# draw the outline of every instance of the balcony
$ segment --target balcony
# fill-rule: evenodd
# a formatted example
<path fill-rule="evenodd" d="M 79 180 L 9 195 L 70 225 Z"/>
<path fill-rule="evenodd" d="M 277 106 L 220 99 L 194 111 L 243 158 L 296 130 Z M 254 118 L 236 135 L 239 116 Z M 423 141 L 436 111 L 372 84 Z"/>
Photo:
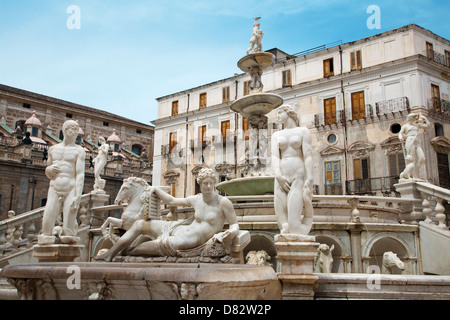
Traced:
<path fill-rule="evenodd" d="M 430 113 L 436 115 L 440 117 L 444 117 L 445 119 L 450 120 L 450 102 L 446 100 L 435 97 L 428 99 L 428 109 Z"/>
<path fill-rule="evenodd" d="M 359 179 L 346 181 L 346 194 L 351 194 L 360 195 L 365 194 L 374 195 L 378 191 L 385 195 L 392 193 L 390 192 L 395 192 L 394 184 L 398 183 L 398 176 L 391 176 L 387 177 L 381 177 L 365 179 Z"/>
<path fill-rule="evenodd" d="M 402 98 L 398 98 L 377 102 L 375 105 L 376 110 L 375 111 L 377 115 L 378 116 L 382 115 L 386 115 L 390 113 L 401 112 L 407 111 L 408 113 L 410 110 L 409 99 L 406 97 L 400 97 Z"/>
<path fill-rule="evenodd" d="M 431 60 L 438 63 L 448 67 L 450 67 L 450 55 L 447 54 L 447 55 L 442 54 L 431 49 L 428 49 L 426 52 L 426 56 Z"/>

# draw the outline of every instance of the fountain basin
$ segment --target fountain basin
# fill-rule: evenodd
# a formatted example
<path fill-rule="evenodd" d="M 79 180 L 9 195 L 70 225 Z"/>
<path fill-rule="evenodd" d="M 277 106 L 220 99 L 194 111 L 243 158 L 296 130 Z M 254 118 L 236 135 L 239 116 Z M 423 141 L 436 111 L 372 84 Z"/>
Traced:
<path fill-rule="evenodd" d="M 266 195 L 274 193 L 274 176 L 247 176 L 249 177 L 239 178 L 222 182 L 216 185 L 216 189 L 225 193 L 230 196 L 238 196 L 261 195 Z"/>
<path fill-rule="evenodd" d="M 259 93 L 255 94 L 251 94 L 243 97 L 235 101 L 230 107 L 231 110 L 238 113 L 244 117 L 248 117 L 252 115 L 265 115 L 275 109 L 282 105 L 283 99 L 279 95 L 268 93 Z"/>
<path fill-rule="evenodd" d="M 262 70 L 266 69 L 271 66 L 275 58 L 274 55 L 268 52 L 258 52 L 260 53 L 255 53 L 249 54 L 240 59 L 237 64 L 240 69 L 245 72 L 248 73 L 250 72 L 252 68 L 256 67 Z"/>
<path fill-rule="evenodd" d="M 237 264 L 173 263 L 150 263 L 82 262 L 74 263 L 60 262 L 58 263 L 48 263 L 13 265 L 9 265 L 3 268 L 1 276 L 6 277 L 18 290 L 19 295 L 22 299 L 37 300 L 164 300 L 196 299 L 201 300 L 228 300 L 281 299 L 281 285 L 273 268 L 266 266 L 261 266 Z M 77 275 L 80 283 L 77 288 Z"/>

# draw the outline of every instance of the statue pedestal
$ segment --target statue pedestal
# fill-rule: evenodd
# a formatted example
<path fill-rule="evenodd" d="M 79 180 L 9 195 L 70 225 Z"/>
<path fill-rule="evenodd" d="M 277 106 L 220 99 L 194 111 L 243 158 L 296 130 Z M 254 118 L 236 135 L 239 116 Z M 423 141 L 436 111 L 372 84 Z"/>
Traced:
<path fill-rule="evenodd" d="M 76 258 L 80 256 L 83 245 L 73 244 L 38 244 L 33 247 L 33 256 L 38 259 L 39 262 L 73 262 Z"/>
<path fill-rule="evenodd" d="M 418 221 L 426 219 L 425 218 L 422 212 L 423 211 L 422 204 L 422 193 L 418 190 L 416 182 L 423 182 L 423 180 L 411 179 L 406 180 L 402 179 L 398 183 L 394 185 L 396 191 L 400 193 L 402 199 L 417 200 L 414 202 L 402 203 L 402 212 L 403 212 L 400 216 L 401 219 L 410 224 L 418 224 Z"/>
<path fill-rule="evenodd" d="M 314 299 L 314 289 L 319 276 L 313 275 L 313 265 L 319 245 L 315 240 L 314 236 L 291 234 L 275 235 L 275 246 L 277 250 L 277 255 L 281 262 L 281 272 L 277 275 L 283 286 L 282 295 L 283 299 Z"/>
<path fill-rule="evenodd" d="M 90 219 L 90 223 L 91 227 L 98 227 L 102 225 L 106 218 L 106 215 L 107 211 L 105 210 L 95 210 L 95 208 L 105 206 L 105 204 L 109 202 L 108 201 L 110 196 L 104 192 L 98 191 L 94 192 L 94 191 L 90 193 L 90 206 L 91 210 Z"/>

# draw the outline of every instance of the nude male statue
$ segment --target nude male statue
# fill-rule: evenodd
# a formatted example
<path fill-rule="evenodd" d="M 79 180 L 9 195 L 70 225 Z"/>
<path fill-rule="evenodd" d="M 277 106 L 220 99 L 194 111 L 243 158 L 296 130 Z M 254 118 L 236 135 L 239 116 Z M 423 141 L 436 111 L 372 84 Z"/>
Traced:
<path fill-rule="evenodd" d="M 76 218 L 81 199 L 84 184 L 85 162 L 85 152 L 83 148 L 75 143 L 79 130 L 79 126 L 77 122 L 73 120 L 67 120 L 63 125 L 62 130 L 64 135 L 63 142 L 49 148 L 48 153 L 47 167 L 45 171 L 47 177 L 51 180 L 48 191 L 47 202 L 44 210 L 42 226 L 42 232 L 43 236 L 52 236 L 57 219 L 60 218 L 61 210 L 63 215 L 63 223 L 61 235 L 70 236 L 75 236 L 77 232 L 77 223 Z"/>
<path fill-rule="evenodd" d="M 116 243 L 109 251 L 96 257 L 95 260 L 111 261 L 116 254 L 123 250 L 123 255 L 150 256 L 177 256 L 177 251 L 193 249 L 204 244 L 212 238 L 228 246 L 240 230 L 234 209 L 230 200 L 219 195 L 215 189 L 215 175 L 211 169 L 205 168 L 199 172 L 197 180 L 200 185 L 202 193 L 184 198 L 176 198 L 156 187 L 151 188 L 162 201 L 170 206 L 191 206 L 196 210 L 192 219 L 174 221 L 152 220 L 137 220 L 132 226 Z M 135 247 L 128 247 L 140 234 L 151 235 L 158 239 L 141 243 Z M 226 220 L 229 224 L 229 229 L 222 232 Z"/>

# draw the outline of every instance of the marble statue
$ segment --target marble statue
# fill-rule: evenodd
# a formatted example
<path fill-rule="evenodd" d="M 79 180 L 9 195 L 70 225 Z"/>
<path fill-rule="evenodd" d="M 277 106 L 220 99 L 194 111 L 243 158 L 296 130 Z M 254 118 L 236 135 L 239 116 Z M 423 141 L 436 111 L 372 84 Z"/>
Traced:
<path fill-rule="evenodd" d="M 69 237 L 75 237 L 77 233 L 77 214 L 80 203 L 84 185 L 85 161 L 85 152 L 83 148 L 75 143 L 79 130 L 79 124 L 73 120 L 67 120 L 63 125 L 62 129 L 64 137 L 62 142 L 49 148 L 48 153 L 47 167 L 45 173 L 50 180 L 46 205 L 44 210 L 42 224 L 42 234 L 38 240 L 42 241 L 47 237 L 52 238 L 54 234 L 54 229 L 62 210 L 63 217 L 62 230 L 56 234 Z"/>
<path fill-rule="evenodd" d="M 108 217 L 102 225 L 101 228 L 103 236 L 110 239 L 115 242 L 120 238 L 111 232 L 113 227 L 121 228 L 128 231 L 131 228 L 135 221 L 143 219 L 148 219 L 150 215 L 149 204 L 150 203 L 151 187 L 144 179 L 136 177 L 131 177 L 124 180 L 115 200 L 115 203 L 121 205 L 126 200 L 128 200 L 128 204 L 125 208 L 120 218 Z"/>
<path fill-rule="evenodd" d="M 131 227 L 115 244 L 109 251 L 94 258 L 98 260 L 111 261 L 115 255 L 121 252 L 125 255 L 138 256 L 178 256 L 205 255 L 209 252 L 212 256 L 231 249 L 232 241 L 239 231 L 239 227 L 234 209 L 230 200 L 219 195 L 215 189 L 215 175 L 212 169 L 205 168 L 199 171 L 197 180 L 201 188 L 202 193 L 184 198 L 176 198 L 156 187 L 151 187 L 151 192 L 156 194 L 163 202 L 170 206 L 192 206 L 195 211 L 194 215 L 184 220 L 172 221 L 145 219 L 137 220 Z M 140 235 L 150 235 L 156 239 L 144 242 L 134 247 L 128 247 Z M 226 220 L 229 224 L 229 230 L 222 231 Z"/>
<path fill-rule="evenodd" d="M 333 244 L 330 248 L 327 244 L 320 244 L 318 249 L 318 253 L 315 259 L 314 260 L 314 272 L 317 273 L 330 273 L 332 272 L 332 268 L 333 262 L 332 251 L 334 250 L 334 246 Z"/>
<path fill-rule="evenodd" d="M 406 162 L 413 162 L 413 171 L 412 175 L 406 173 L 402 175 L 408 178 L 417 179 L 421 179 L 421 173 L 425 166 L 425 156 L 423 151 L 420 145 L 419 134 L 419 129 L 427 130 L 430 126 L 428 119 L 420 113 L 412 113 L 407 116 L 407 123 L 401 129 L 398 135 L 398 137 L 404 147 L 404 155 Z M 410 168 L 405 168 L 405 170 L 411 170 L 412 165 Z"/>
<path fill-rule="evenodd" d="M 247 253 L 246 258 L 247 264 L 254 265 L 272 266 L 273 265 L 266 261 L 271 258 L 265 250 L 257 250 L 259 251 L 252 250 Z"/>
<path fill-rule="evenodd" d="M 257 21 L 261 18 L 260 17 L 254 18 L 255 22 L 254 23 L 252 32 L 252 36 L 249 42 L 250 42 L 250 46 L 248 50 L 247 49 L 247 54 L 251 53 L 262 52 L 262 43 L 261 45 L 262 38 L 264 34 L 260 28 L 260 23 Z"/>
<path fill-rule="evenodd" d="M 383 253 L 382 268 L 382 273 L 385 274 L 393 274 L 394 268 L 397 267 L 401 270 L 403 271 L 405 268 L 404 262 L 401 261 L 396 254 L 391 251 L 390 251 Z"/>
<path fill-rule="evenodd" d="M 257 66 L 255 66 L 250 68 L 250 72 L 249 72 L 251 77 L 250 88 L 252 93 L 258 92 L 258 93 L 262 92 L 263 86 L 262 79 L 261 81 L 263 71 Z"/>
<path fill-rule="evenodd" d="M 101 144 L 98 150 L 98 155 L 94 158 L 92 162 L 94 165 L 94 175 L 95 179 L 94 186 L 94 191 L 96 192 L 100 192 L 104 190 L 105 185 L 106 181 L 100 177 L 100 174 L 103 170 L 106 164 L 107 160 L 107 158 L 110 146 L 109 145 L 106 141 L 104 137 L 100 137 L 99 139 Z"/>
<path fill-rule="evenodd" d="M 279 121 L 284 125 L 284 129 L 276 132 L 272 136 L 272 168 L 275 175 L 274 192 L 274 205 L 276 217 L 281 234 L 294 234 L 307 235 L 312 227 L 313 217 L 312 197 L 313 183 L 312 155 L 311 134 L 307 128 L 299 126 L 299 120 L 296 111 L 290 106 L 286 105 L 278 108 L 277 116 Z"/>

